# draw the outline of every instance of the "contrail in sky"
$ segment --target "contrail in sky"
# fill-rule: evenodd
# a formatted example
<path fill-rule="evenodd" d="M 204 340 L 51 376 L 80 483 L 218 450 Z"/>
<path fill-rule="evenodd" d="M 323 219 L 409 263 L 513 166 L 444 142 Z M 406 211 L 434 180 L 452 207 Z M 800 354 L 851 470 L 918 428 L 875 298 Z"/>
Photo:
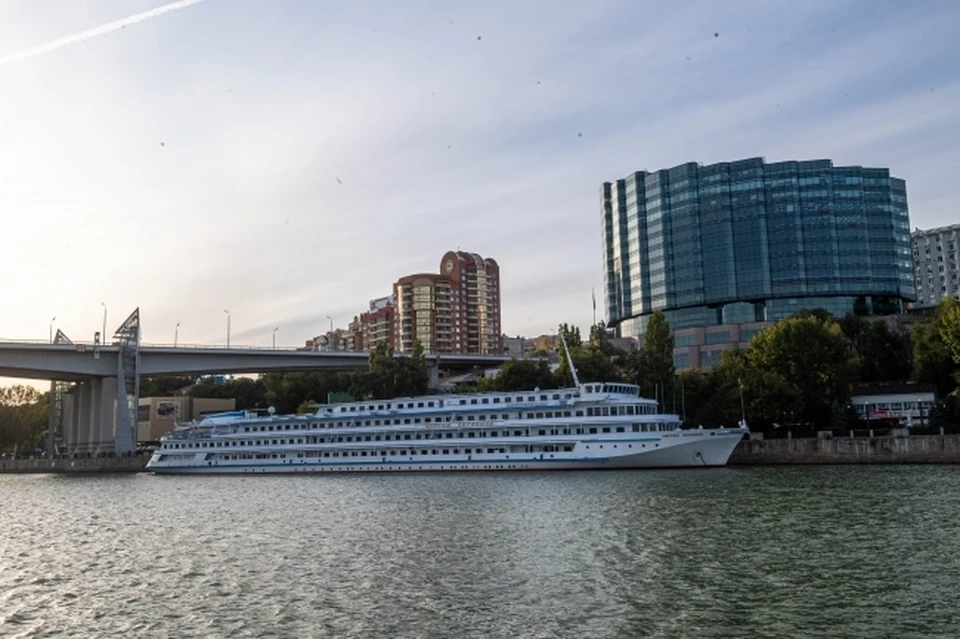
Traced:
<path fill-rule="evenodd" d="M 204 0 L 180 0 L 168 4 L 93 28 L 54 40 L 39 46 L 0 58 L 0 67 L 10 63 L 48 53 L 74 43 L 86 40 L 121 29 L 126 26 L 156 17 L 168 12 L 185 8 L 198 3 Z"/>

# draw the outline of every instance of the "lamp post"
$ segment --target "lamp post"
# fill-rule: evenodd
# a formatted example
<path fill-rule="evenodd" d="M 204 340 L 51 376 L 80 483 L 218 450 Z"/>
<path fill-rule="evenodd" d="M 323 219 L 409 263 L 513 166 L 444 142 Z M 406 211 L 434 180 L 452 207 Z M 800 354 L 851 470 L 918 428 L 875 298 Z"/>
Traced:
<path fill-rule="evenodd" d="M 53 324 L 56 320 L 56 316 L 53 316 L 50 322 L 49 333 L 49 339 L 50 343 L 53 343 Z"/>
<path fill-rule="evenodd" d="M 225 309 L 224 311 L 227 316 L 227 326 L 226 345 L 228 349 L 230 346 L 230 336 L 231 318 L 230 311 Z"/>
<path fill-rule="evenodd" d="M 278 328 L 279 327 L 275 327 L 273 330 L 272 335 L 272 344 L 274 351 L 276 348 L 276 335 Z"/>
<path fill-rule="evenodd" d="M 103 320 L 101 338 L 101 344 L 106 344 L 106 334 L 107 312 L 107 306 L 104 302 L 100 302 L 103 308 Z"/>
<path fill-rule="evenodd" d="M 327 315 L 326 317 L 330 323 L 330 330 L 328 336 L 328 342 L 327 344 L 328 350 L 336 350 L 334 343 L 334 335 L 333 320 L 331 316 Z"/>
<path fill-rule="evenodd" d="M 175 328 L 175 332 L 174 347 L 177 347 L 178 341 L 178 330 L 181 322 L 177 321 Z"/>

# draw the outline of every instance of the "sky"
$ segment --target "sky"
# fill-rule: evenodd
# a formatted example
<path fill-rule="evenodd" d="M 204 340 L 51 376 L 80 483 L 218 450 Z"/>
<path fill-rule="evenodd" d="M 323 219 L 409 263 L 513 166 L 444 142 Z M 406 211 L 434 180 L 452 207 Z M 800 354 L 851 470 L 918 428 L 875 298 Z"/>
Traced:
<path fill-rule="evenodd" d="M 296 346 L 329 328 L 328 316 L 341 328 L 406 274 L 438 271 L 442 253 L 459 247 L 500 263 L 504 333 L 537 336 L 566 321 L 586 328 L 592 322 L 591 289 L 602 290 L 600 186 L 635 171 L 761 156 L 771 160 L 831 158 L 838 164 L 888 167 L 907 182 L 911 224 L 922 229 L 960 222 L 960 37 L 960 4 L 954 0 L 656 1 L 631 0 L 474 2 L 409 1 L 145 0 L 4 0 L 0 5 L 0 339 L 47 339 L 52 326 L 75 340 L 91 340 L 107 314 L 108 333 L 139 306 L 145 343 L 217 344 L 225 343 L 229 309 L 232 345 L 269 345 Z"/>

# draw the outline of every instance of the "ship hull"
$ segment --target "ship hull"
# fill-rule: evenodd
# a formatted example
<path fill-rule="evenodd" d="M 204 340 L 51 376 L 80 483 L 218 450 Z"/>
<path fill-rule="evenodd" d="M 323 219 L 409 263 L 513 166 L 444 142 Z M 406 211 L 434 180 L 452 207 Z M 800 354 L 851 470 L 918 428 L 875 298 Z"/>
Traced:
<path fill-rule="evenodd" d="M 256 461 L 206 461 L 201 458 L 184 463 L 149 462 L 147 470 L 161 474 L 292 474 L 415 472 L 589 470 L 723 467 L 745 431 L 737 428 L 721 433 L 714 431 L 683 431 L 672 437 L 610 440 L 596 440 L 579 443 L 572 453 L 538 454 L 427 456 L 400 460 L 377 457 L 345 461 L 314 461 L 309 458 Z"/>

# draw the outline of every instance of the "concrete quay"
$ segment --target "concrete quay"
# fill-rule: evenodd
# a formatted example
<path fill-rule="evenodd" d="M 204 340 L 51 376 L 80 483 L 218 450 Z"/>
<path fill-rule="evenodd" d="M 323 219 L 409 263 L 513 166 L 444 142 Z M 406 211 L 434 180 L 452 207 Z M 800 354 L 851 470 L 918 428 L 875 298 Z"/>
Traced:
<path fill-rule="evenodd" d="M 740 442 L 727 464 L 732 466 L 765 465 L 864 464 L 947 464 L 960 463 L 960 435 L 954 434 L 939 435 L 914 435 L 899 437 L 848 437 L 747 440 Z"/>
<path fill-rule="evenodd" d="M 44 458 L 12 459 L 0 459 L 0 473 L 44 473 L 67 474 L 96 473 L 121 473 L 142 472 L 150 458 L 149 454 L 137 456 L 111 457 L 90 457 L 73 459 L 65 458 L 48 459 Z"/>

